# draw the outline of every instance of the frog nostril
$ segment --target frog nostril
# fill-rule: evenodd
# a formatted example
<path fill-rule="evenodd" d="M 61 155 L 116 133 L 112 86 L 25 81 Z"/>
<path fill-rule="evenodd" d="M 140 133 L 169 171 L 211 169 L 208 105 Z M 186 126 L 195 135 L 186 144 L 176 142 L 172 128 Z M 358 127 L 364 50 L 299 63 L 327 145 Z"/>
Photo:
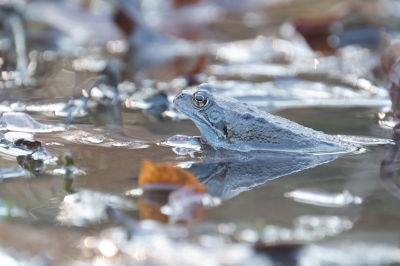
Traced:
<path fill-rule="evenodd" d="M 173 100 L 174 103 L 177 99 L 184 97 L 183 96 L 183 95 L 184 94 L 180 93 L 178 95 L 177 94 Z"/>

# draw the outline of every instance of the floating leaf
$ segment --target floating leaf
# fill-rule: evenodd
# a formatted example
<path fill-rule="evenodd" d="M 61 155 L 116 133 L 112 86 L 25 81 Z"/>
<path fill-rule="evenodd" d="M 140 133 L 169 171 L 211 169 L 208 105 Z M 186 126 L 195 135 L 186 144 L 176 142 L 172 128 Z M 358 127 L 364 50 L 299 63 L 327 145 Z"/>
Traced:
<path fill-rule="evenodd" d="M 139 178 L 139 186 L 145 188 L 157 190 L 163 189 L 170 190 L 176 189 L 182 186 L 194 185 L 199 183 L 195 176 L 190 172 L 178 167 L 176 167 L 171 164 L 166 164 L 156 165 L 151 162 L 147 160 L 143 160 L 141 167 Z M 207 189 L 203 186 L 204 190 L 199 188 L 199 193 L 204 193 Z"/>

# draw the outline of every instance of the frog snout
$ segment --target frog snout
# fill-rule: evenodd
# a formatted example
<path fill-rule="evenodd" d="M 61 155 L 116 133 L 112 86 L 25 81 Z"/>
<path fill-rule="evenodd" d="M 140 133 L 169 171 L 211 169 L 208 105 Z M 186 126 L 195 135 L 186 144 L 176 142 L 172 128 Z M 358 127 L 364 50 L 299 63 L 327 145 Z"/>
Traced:
<path fill-rule="evenodd" d="M 175 102 L 179 99 L 183 97 L 182 91 L 181 93 L 180 93 L 174 97 L 173 102 Z"/>

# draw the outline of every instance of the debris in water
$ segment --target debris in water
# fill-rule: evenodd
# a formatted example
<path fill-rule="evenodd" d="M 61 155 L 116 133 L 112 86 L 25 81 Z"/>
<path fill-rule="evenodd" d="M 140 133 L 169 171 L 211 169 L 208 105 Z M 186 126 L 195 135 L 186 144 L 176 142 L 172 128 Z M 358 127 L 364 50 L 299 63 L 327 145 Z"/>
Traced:
<path fill-rule="evenodd" d="M 32 172 L 42 172 L 45 168 L 45 162 L 44 164 L 43 160 L 35 160 L 32 155 L 33 154 L 29 154 L 27 155 L 21 155 L 17 156 L 17 163 L 23 168 L 28 170 Z"/>
<path fill-rule="evenodd" d="M 86 238 L 83 243 L 85 248 L 100 250 L 99 244 L 103 240 L 107 240 L 111 249 L 110 255 L 116 253 L 114 246 L 118 248 L 119 254 L 129 254 L 128 259 L 124 265 L 131 261 L 137 264 L 141 261 L 160 261 L 160 265 L 190 265 L 192 264 L 199 265 L 264 265 L 269 266 L 274 264 L 266 256 L 258 257 L 254 252 L 252 248 L 245 240 L 238 243 L 226 231 L 222 233 L 217 228 L 222 229 L 224 224 L 213 224 L 210 226 L 199 224 L 194 224 L 189 228 L 180 224 L 163 224 L 156 221 L 149 220 L 137 221 L 120 211 L 108 207 L 108 212 L 112 221 L 123 225 L 123 228 L 119 227 L 108 228 L 101 233 L 99 237 L 94 237 Z M 249 232 L 247 232 L 248 240 L 254 240 L 254 234 L 251 238 Z M 102 255 L 107 256 L 108 252 Z M 242 232 L 246 235 L 246 230 Z"/>
<path fill-rule="evenodd" d="M 374 236 L 377 238 L 373 238 L 370 236 L 365 236 L 360 239 L 353 239 L 349 237 L 341 241 L 329 241 L 318 244 L 311 244 L 302 249 L 300 253 L 298 265 L 302 266 L 309 265 L 396 265 L 400 263 L 400 248 L 398 245 L 396 240 L 379 242 L 379 236 Z"/>
<path fill-rule="evenodd" d="M 73 130 L 72 127 L 69 131 L 61 135 L 61 137 L 69 141 L 76 143 L 106 147 L 111 148 L 115 147 L 117 148 L 136 149 L 140 149 L 150 147 L 145 141 L 141 141 L 126 137 L 120 135 L 111 131 L 98 129 L 90 130 Z"/>
<path fill-rule="evenodd" d="M 7 132 L 4 136 L 0 141 L 0 153 L 7 157 L 17 157 L 17 161 L 19 165 L 26 169 L 33 171 L 40 172 L 45 168 L 44 164 L 53 164 L 57 161 L 57 157 L 52 155 L 43 147 L 41 142 L 33 139 L 33 134 L 28 133 L 16 132 Z"/>
<path fill-rule="evenodd" d="M 168 99 L 166 94 L 163 92 L 157 92 L 156 94 L 149 97 L 143 100 L 139 99 L 136 97 L 131 97 L 125 100 L 125 107 L 132 109 L 141 109 L 144 115 L 151 121 L 163 121 L 163 113 L 170 107 L 171 103 Z"/>
<path fill-rule="evenodd" d="M 11 112 L 7 113 L 3 113 L 0 119 L 0 123 L 3 130 L 28 132 L 43 133 L 62 131 L 64 131 L 67 129 L 63 126 L 56 126 L 45 124 L 40 123 L 35 120 L 30 116 L 28 114 L 16 112 Z"/>
<path fill-rule="evenodd" d="M 119 100 L 119 95 L 117 87 L 121 77 L 121 67 L 122 63 L 118 59 L 113 59 L 108 62 L 102 73 L 90 86 L 88 90 L 82 90 L 82 92 L 87 99 L 87 101 L 91 100 L 97 103 L 93 108 L 89 108 L 86 101 L 84 108 L 87 111 L 92 123 L 97 126 L 103 126 L 108 125 L 117 127 L 122 125 L 122 119 Z"/>
<path fill-rule="evenodd" d="M 24 169 L 18 168 L 0 168 L 0 180 L 6 179 L 25 178 L 29 178 L 33 177 L 33 174 L 28 171 Z"/>
<path fill-rule="evenodd" d="M 355 205 L 361 204 L 364 200 L 360 197 L 351 195 L 346 189 L 341 193 L 336 194 L 334 193 L 330 193 L 326 191 L 319 189 L 304 188 L 302 189 L 297 189 L 293 191 L 285 193 L 284 196 L 288 198 L 292 198 L 295 201 L 307 204 L 319 206 L 330 207 L 337 207 L 335 208 L 345 207 L 351 204 L 357 204 Z"/>
<path fill-rule="evenodd" d="M 171 137 L 166 140 L 160 142 L 161 145 L 169 147 L 180 148 L 191 149 L 189 150 L 200 151 L 201 147 L 204 142 L 200 136 L 190 136 L 180 135 L 176 135 Z"/>
<path fill-rule="evenodd" d="M 291 228 L 288 228 L 272 225 L 265 226 L 261 234 L 261 239 L 263 243 L 269 245 L 284 244 L 288 244 L 310 242 L 322 240 L 326 237 L 331 237 L 352 229 L 353 223 L 349 218 L 336 216 L 312 215 L 306 215 L 296 218 L 293 222 L 295 227 Z"/>
<path fill-rule="evenodd" d="M 85 189 L 75 189 L 69 190 L 70 186 L 66 185 L 64 190 L 69 194 L 64 197 L 64 199 L 59 206 L 60 210 L 57 216 L 57 220 L 63 225 L 84 227 L 93 224 L 99 224 L 108 220 L 108 216 L 106 212 L 106 206 L 112 206 L 115 208 L 123 210 L 136 210 L 136 204 L 129 199 L 111 194 Z"/>

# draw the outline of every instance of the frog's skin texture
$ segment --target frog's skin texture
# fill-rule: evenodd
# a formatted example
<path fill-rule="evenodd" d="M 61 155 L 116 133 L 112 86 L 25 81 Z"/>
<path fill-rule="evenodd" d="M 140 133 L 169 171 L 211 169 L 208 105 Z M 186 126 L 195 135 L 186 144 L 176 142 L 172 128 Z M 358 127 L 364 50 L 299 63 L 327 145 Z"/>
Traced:
<path fill-rule="evenodd" d="M 341 141 L 334 136 L 328 135 L 300 125 L 281 117 L 275 116 L 265 112 L 229 97 L 219 95 L 211 85 L 207 84 L 203 84 L 192 90 L 185 90 L 175 97 L 174 103 L 179 110 L 190 118 L 196 124 L 200 131 L 204 140 L 209 144 L 215 148 L 221 148 L 241 151 L 260 150 L 270 150 L 290 152 L 317 153 L 343 153 L 355 150 L 356 146 Z"/>

